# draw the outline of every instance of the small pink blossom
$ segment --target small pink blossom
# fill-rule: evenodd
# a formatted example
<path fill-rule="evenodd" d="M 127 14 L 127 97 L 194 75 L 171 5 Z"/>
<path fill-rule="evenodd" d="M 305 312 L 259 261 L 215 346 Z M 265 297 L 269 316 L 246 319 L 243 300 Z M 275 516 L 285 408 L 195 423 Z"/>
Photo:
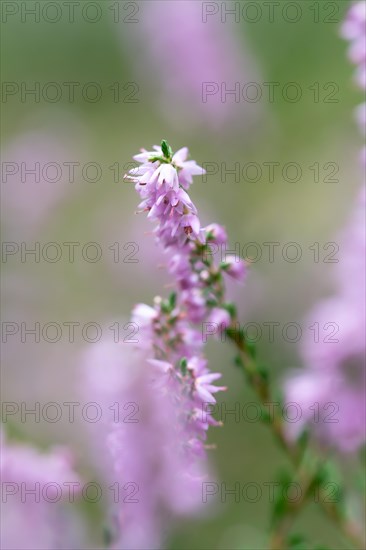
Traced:
<path fill-rule="evenodd" d="M 245 262 L 241 259 L 233 255 L 227 255 L 225 259 L 224 265 L 223 267 L 226 273 L 235 279 L 239 281 L 243 281 L 246 275 L 247 270 Z"/>
<path fill-rule="evenodd" d="M 231 322 L 231 317 L 228 311 L 222 308 L 213 308 L 209 316 L 208 321 L 214 324 L 220 328 L 220 331 L 222 331 L 230 326 Z"/>
<path fill-rule="evenodd" d="M 204 228 L 205 231 L 207 236 L 210 235 L 210 238 L 208 238 L 208 241 L 217 244 L 226 244 L 228 239 L 226 231 L 223 227 L 216 223 L 212 223 Z"/>

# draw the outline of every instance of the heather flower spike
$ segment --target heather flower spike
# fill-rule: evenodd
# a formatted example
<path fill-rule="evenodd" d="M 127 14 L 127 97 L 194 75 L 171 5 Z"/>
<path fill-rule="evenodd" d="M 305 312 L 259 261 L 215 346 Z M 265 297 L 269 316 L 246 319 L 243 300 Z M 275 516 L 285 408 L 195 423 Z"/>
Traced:
<path fill-rule="evenodd" d="M 212 415 L 212 407 L 216 402 L 215 394 L 227 388 L 216 384 L 222 375 L 210 371 L 204 352 L 202 329 L 204 323 L 216 325 L 216 334 L 224 333 L 237 349 L 235 364 L 241 368 L 263 407 L 278 400 L 270 388 L 268 370 L 256 362 L 255 351 L 238 324 L 235 304 L 226 302 L 225 275 L 242 282 L 248 269 L 242 259 L 229 254 L 222 262 L 215 261 L 211 245 L 227 245 L 227 235 L 224 228 L 215 223 L 202 227 L 196 207 L 188 194 L 194 176 L 204 174 L 204 170 L 188 157 L 187 147 L 174 152 L 165 139 L 159 146 L 154 146 L 152 151 L 143 150 L 133 158 L 140 164 L 125 176 L 126 180 L 134 183 L 141 200 L 139 207 L 155 225 L 154 232 L 158 243 L 169 255 L 167 268 L 175 283 L 175 290 L 167 298 L 155 297 L 153 305 L 137 304 L 132 313 L 132 321 L 138 325 L 140 337 L 137 360 L 123 366 L 121 373 L 128 379 L 127 371 L 137 373 L 125 385 L 125 398 L 143 403 L 143 421 L 133 429 L 127 424 L 117 423 L 110 431 L 108 445 L 119 481 L 124 484 L 133 478 L 139 489 L 139 501 L 132 507 L 120 502 L 114 515 L 117 519 L 118 533 L 111 548 L 159 548 L 163 543 L 164 526 L 180 514 L 196 514 L 202 504 L 201 494 L 203 481 L 209 473 L 206 440 L 208 427 L 222 425 Z M 288 437 L 280 408 L 274 409 L 271 421 L 263 414 L 263 421 L 272 428 L 275 437 L 287 454 L 295 471 L 287 476 L 295 479 L 301 464 L 301 476 L 306 487 L 319 488 L 326 475 L 322 461 L 306 447 L 308 440 L 303 434 L 293 441 Z M 269 543 L 271 550 L 288 548 L 288 519 L 294 512 L 287 501 L 285 506 L 275 504 L 277 517 Z M 339 506 L 324 500 L 319 504 L 345 535 L 361 549 L 363 544 L 358 528 L 344 515 Z M 307 463 L 301 463 L 306 451 Z M 305 494 L 301 506 L 310 497 Z"/>
<path fill-rule="evenodd" d="M 192 182 L 192 176 L 206 173 L 193 161 L 188 160 L 188 148 L 182 148 L 174 154 L 167 140 L 162 140 L 160 149 L 157 145 L 151 153 L 144 150 L 133 158 L 142 165 L 137 169 L 132 169 L 126 178 L 135 183 L 135 187 L 141 198 L 140 208 L 148 213 L 148 217 L 156 223 L 155 232 L 158 240 L 164 249 L 169 249 L 171 257 L 168 269 L 178 283 L 179 303 L 184 310 L 186 318 L 194 323 L 199 323 L 210 317 L 213 308 L 225 308 L 224 299 L 224 273 L 238 280 L 244 280 L 246 267 L 242 259 L 231 256 L 224 262 L 215 266 L 211 252 L 210 244 L 227 244 L 226 230 L 217 224 L 212 224 L 202 229 L 196 207 L 187 193 Z"/>
<path fill-rule="evenodd" d="M 160 147 L 155 145 L 152 151 L 143 150 L 133 158 L 141 165 L 131 171 L 124 178 L 134 183 L 141 200 L 139 207 L 155 225 L 155 235 L 162 248 L 169 251 L 168 271 L 175 280 L 176 288 L 167 298 L 155 297 L 153 305 L 137 304 L 132 313 L 132 321 L 138 325 L 140 338 L 137 359 L 130 362 L 129 371 L 136 371 L 135 378 L 124 372 L 126 400 L 140 402 L 143 421 L 132 428 L 122 422 L 111 428 L 108 444 L 118 479 L 125 483 L 133 479 L 139 488 L 139 502 L 132 507 L 122 503 L 114 515 L 118 518 L 119 531 L 113 548 L 130 548 L 132 543 L 147 548 L 160 546 L 165 517 L 197 512 L 197 508 L 202 507 L 202 481 L 207 477 L 209 470 L 206 454 L 206 439 L 208 427 L 222 425 L 213 418 L 210 407 L 216 402 L 215 394 L 227 388 L 216 384 L 222 374 L 210 372 L 204 354 L 202 335 L 202 323 L 206 321 L 220 326 L 220 330 L 226 330 L 231 324 L 233 307 L 225 303 L 225 273 L 242 280 L 246 267 L 241 258 L 223 265 L 215 261 L 210 249 L 212 243 L 227 243 L 226 230 L 217 224 L 202 228 L 196 207 L 189 196 L 188 191 L 195 175 L 203 174 L 204 170 L 188 157 L 188 148 L 183 148 L 174 153 L 167 141 L 163 140 Z M 157 472 L 157 461 L 162 465 Z"/>

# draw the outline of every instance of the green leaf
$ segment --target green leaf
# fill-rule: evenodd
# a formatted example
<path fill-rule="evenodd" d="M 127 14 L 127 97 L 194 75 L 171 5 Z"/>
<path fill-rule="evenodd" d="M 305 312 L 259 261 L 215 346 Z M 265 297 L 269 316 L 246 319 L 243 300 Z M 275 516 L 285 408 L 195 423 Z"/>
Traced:
<path fill-rule="evenodd" d="M 288 547 L 287 545 L 288 550 L 310 550 L 309 542 L 307 541 L 306 537 L 301 534 L 293 534 L 288 537 L 287 542 Z"/>
<path fill-rule="evenodd" d="M 301 433 L 297 439 L 297 443 L 302 452 L 308 447 L 308 445 L 310 437 L 310 433 L 308 429 L 304 429 Z"/>
<path fill-rule="evenodd" d="M 267 367 L 264 365 L 258 365 L 257 370 L 257 371 L 263 382 L 268 383 L 269 379 L 269 373 Z M 252 357 L 254 358 L 253 354 Z"/>
<path fill-rule="evenodd" d="M 240 355 L 236 355 L 234 359 L 234 363 L 237 367 L 241 368 L 243 367 L 243 363 L 242 359 Z"/>
<path fill-rule="evenodd" d="M 236 306 L 232 303 L 224 303 L 222 306 L 230 315 L 232 319 L 236 318 L 237 314 L 237 311 Z"/>
<path fill-rule="evenodd" d="M 107 548 L 111 546 L 112 543 L 114 538 L 111 529 L 108 527 L 104 526 L 103 529 L 102 537 L 104 544 Z"/>
<path fill-rule="evenodd" d="M 290 473 L 287 469 L 283 469 L 279 472 L 278 477 L 279 486 L 275 493 L 275 498 L 272 509 L 272 514 L 271 521 L 272 525 L 275 525 L 282 520 L 283 517 L 286 516 L 290 506 L 290 502 L 286 498 L 286 492 L 283 488 L 287 488 L 292 481 L 292 478 Z"/>
<path fill-rule="evenodd" d="M 290 486 L 294 481 L 293 475 L 291 469 L 284 467 L 279 470 L 277 474 L 277 488 L 274 494 L 275 498 L 272 509 L 271 522 L 272 527 L 283 521 L 288 515 L 293 513 L 294 507 L 296 507 L 299 502 L 298 500 L 294 501 L 288 497 L 288 490 Z M 303 544 L 304 539 L 302 535 L 296 534 L 289 538 L 293 548 L 297 550 L 309 550 L 310 546 L 301 546 L 300 543 Z"/>
<path fill-rule="evenodd" d="M 266 408 L 262 406 L 261 408 L 262 412 L 261 417 L 261 421 L 265 424 L 269 424 L 272 420 L 271 414 L 270 414 Z"/>
<path fill-rule="evenodd" d="M 176 304 L 176 302 L 177 296 L 175 292 L 172 292 L 169 297 L 169 303 L 172 311 L 175 308 Z"/>
<path fill-rule="evenodd" d="M 271 522 L 273 526 L 277 523 L 286 515 L 288 507 L 287 503 L 288 504 L 282 494 L 278 496 L 273 504 L 272 511 L 272 515 Z"/>

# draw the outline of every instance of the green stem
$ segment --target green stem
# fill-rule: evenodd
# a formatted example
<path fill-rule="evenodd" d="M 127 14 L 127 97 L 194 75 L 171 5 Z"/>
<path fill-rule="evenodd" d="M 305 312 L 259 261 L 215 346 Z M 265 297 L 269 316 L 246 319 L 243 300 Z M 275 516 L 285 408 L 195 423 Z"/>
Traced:
<path fill-rule="evenodd" d="M 233 319 L 232 328 L 228 330 L 228 336 L 236 346 L 240 354 L 241 365 L 248 379 L 251 386 L 257 395 L 262 405 L 265 405 L 272 400 L 268 381 L 256 364 L 246 344 L 244 335 L 235 329 L 237 322 Z M 327 502 L 326 496 L 320 486 L 320 504 L 324 512 L 338 527 L 343 536 L 351 542 L 356 549 L 364 550 L 366 546 L 359 526 L 353 521 L 345 516 L 335 503 Z M 268 423 L 276 439 L 290 460 L 296 471 L 299 468 L 304 454 L 303 446 L 298 442 L 290 442 L 286 436 L 282 419 L 281 413 L 274 409 L 272 421 Z M 270 545 L 270 550 L 281 550 L 286 548 L 286 538 L 293 521 L 309 496 L 308 490 L 303 498 L 292 506 L 289 515 L 280 524 L 277 529 L 272 535 Z M 303 482 L 308 488 L 312 485 L 316 475 L 313 470 L 309 472 L 304 464 L 300 469 Z M 319 469 L 320 461 L 317 461 Z M 321 498 L 322 493 L 324 498 Z"/>
<path fill-rule="evenodd" d="M 317 468 L 310 469 L 307 453 L 304 453 L 304 457 L 302 462 L 299 466 L 298 471 L 294 479 L 295 483 L 300 486 L 302 491 L 300 499 L 293 501 L 287 503 L 287 513 L 277 521 L 275 528 L 272 531 L 269 544 L 270 550 L 276 550 L 286 548 L 287 544 L 288 535 L 295 520 L 305 504 L 307 500 L 313 492 L 313 490 L 318 484 Z"/>

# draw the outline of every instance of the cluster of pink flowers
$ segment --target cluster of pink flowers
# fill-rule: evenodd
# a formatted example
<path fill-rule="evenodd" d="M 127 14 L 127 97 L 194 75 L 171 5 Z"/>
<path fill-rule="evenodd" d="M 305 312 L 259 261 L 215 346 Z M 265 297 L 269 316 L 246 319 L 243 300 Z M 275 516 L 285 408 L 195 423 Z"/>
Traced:
<path fill-rule="evenodd" d="M 224 303 L 224 288 L 223 273 L 242 281 L 246 271 L 245 263 L 239 258 L 232 255 L 226 257 L 224 262 L 216 265 L 210 253 L 210 245 L 227 244 L 227 236 L 224 228 L 215 223 L 202 228 L 196 209 L 187 192 L 192 182 L 192 176 L 201 174 L 205 171 L 193 161 L 187 160 L 188 154 L 187 148 L 182 148 L 174 154 L 168 144 L 164 140 L 161 147 L 155 146 L 153 151 L 143 151 L 133 158 L 142 165 L 131 170 L 126 179 L 135 182 L 135 187 L 142 200 L 138 208 L 148 213 L 148 218 L 156 222 L 155 232 L 159 243 L 170 255 L 168 270 L 177 283 L 179 294 L 174 296 L 172 302 L 156 300 L 155 310 L 142 306 L 135 312 L 136 322 L 145 324 L 145 319 L 154 326 L 154 337 L 160 338 L 162 331 L 161 323 L 170 332 L 175 331 L 177 358 L 196 355 L 195 345 L 192 349 L 193 341 L 199 342 L 200 334 L 190 329 L 190 323 L 199 324 L 206 320 L 219 323 L 225 329 L 231 324 L 230 308 Z M 188 343 L 183 342 L 189 337 Z"/>
<path fill-rule="evenodd" d="M 222 273 L 225 273 L 238 280 L 242 280 L 245 275 L 245 263 L 239 258 L 230 255 L 219 266 L 215 266 L 210 256 L 210 244 L 226 244 L 227 236 L 224 228 L 217 224 L 212 224 L 202 229 L 197 210 L 187 192 L 192 182 L 192 176 L 206 173 L 194 161 L 188 160 L 188 148 L 182 148 L 174 154 L 168 144 L 164 140 L 161 147 L 155 146 L 153 151 L 143 151 L 133 159 L 142 164 L 137 168 L 132 169 L 126 177 L 127 181 L 134 181 L 136 190 L 142 199 L 139 208 L 148 213 L 148 218 L 157 223 L 155 231 L 159 242 L 164 249 L 168 249 L 171 256 L 168 269 L 170 273 L 177 281 L 182 294 L 181 298 L 186 307 L 188 316 L 192 322 L 201 322 L 212 308 L 220 304 L 223 296 Z"/>
<path fill-rule="evenodd" d="M 245 276 L 245 264 L 240 258 L 230 257 L 217 265 L 209 251 L 210 243 L 225 243 L 227 237 L 224 229 L 215 223 L 202 229 L 196 208 L 187 192 L 192 182 L 192 176 L 202 174 L 203 170 L 193 161 L 187 160 L 188 152 L 185 147 L 174 154 L 168 144 L 163 140 L 161 147 L 155 146 L 153 151 L 143 151 L 134 157 L 141 165 L 126 176 L 128 181 L 133 181 L 142 200 L 139 207 L 156 223 L 155 231 L 158 242 L 169 254 L 168 271 L 176 280 L 177 289 L 167 298 L 156 297 L 153 306 L 138 303 L 133 310 L 132 321 L 139 327 L 136 356 L 111 359 L 119 364 L 121 378 L 125 380 L 118 399 L 138 403 L 140 418 L 136 424 L 121 422 L 111 427 L 108 444 L 114 463 L 116 476 L 120 483 L 133 482 L 139 487 L 138 502 L 133 505 L 126 503 L 120 505 L 115 513 L 118 526 L 116 544 L 118 548 L 157 548 L 161 543 L 165 517 L 195 512 L 202 503 L 202 482 L 208 474 L 206 447 L 207 430 L 210 425 L 219 425 L 208 409 L 215 400 L 214 394 L 225 389 L 214 384 L 222 375 L 210 372 L 203 351 L 201 323 L 207 320 L 219 323 L 224 331 L 231 323 L 233 311 L 225 301 L 224 274 L 239 280 Z"/>

